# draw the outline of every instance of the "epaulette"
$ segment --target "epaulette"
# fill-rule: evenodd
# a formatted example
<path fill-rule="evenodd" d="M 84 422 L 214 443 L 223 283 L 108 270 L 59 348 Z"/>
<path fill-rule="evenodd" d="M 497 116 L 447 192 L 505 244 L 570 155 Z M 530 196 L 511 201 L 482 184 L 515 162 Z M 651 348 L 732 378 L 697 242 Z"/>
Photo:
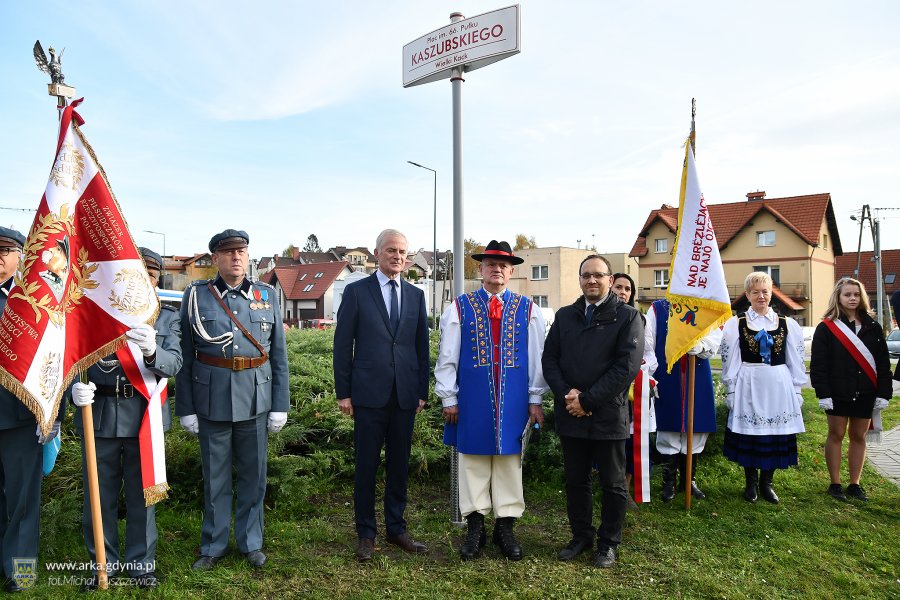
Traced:
<path fill-rule="evenodd" d="M 257 281 L 252 284 L 254 286 L 259 286 L 267 288 L 272 290 L 275 291 L 275 288 L 271 285 L 267 283 L 261 281 Z"/>
<path fill-rule="evenodd" d="M 166 309 L 175 312 L 179 312 L 178 308 L 172 305 L 167 303 L 161 302 L 160 304 L 160 308 L 162 309 Z"/>
<path fill-rule="evenodd" d="M 206 286 L 207 284 L 212 282 L 214 280 L 207 279 L 205 280 L 196 280 L 190 283 L 190 287 Z"/>

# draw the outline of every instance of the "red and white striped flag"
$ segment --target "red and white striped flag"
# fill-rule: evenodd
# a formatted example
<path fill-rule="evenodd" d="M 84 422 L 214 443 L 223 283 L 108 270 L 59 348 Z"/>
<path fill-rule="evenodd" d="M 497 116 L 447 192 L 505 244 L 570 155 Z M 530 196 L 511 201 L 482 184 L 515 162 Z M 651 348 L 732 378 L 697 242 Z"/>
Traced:
<path fill-rule="evenodd" d="M 34 414 L 43 432 L 49 432 L 64 391 L 76 375 L 123 345 L 125 332 L 135 325 L 154 322 L 159 310 L 158 299 L 103 170 L 79 127 L 84 122 L 74 110 L 78 101 L 63 110 L 55 159 L 46 188 L 23 250 L 22 262 L 0 322 L 0 383 L 15 394 Z"/>

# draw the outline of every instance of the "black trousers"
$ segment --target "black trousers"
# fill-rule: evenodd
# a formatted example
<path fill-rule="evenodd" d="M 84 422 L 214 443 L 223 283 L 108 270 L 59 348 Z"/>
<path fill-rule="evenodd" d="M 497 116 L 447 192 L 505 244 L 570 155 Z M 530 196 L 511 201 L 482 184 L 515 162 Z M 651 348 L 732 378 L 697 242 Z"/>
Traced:
<path fill-rule="evenodd" d="M 375 538 L 377 530 L 375 508 L 375 494 L 377 470 L 381 462 L 381 449 L 385 448 L 385 465 L 386 477 L 384 499 L 384 513 L 387 536 L 397 536 L 407 531 L 404 516 L 407 499 L 408 467 L 413 427 L 416 413 L 415 409 L 405 410 L 400 408 L 395 390 L 388 404 L 382 408 L 354 407 L 354 440 L 356 465 L 354 483 L 354 509 L 357 533 L 360 538 Z"/>
<path fill-rule="evenodd" d="M 596 535 L 598 547 L 602 545 L 616 547 L 621 541 L 627 503 L 627 494 L 625 484 L 625 445 L 623 440 L 597 440 L 560 436 L 564 461 L 568 516 L 573 537 L 592 541 Z M 592 471 L 596 464 L 599 471 L 599 480 L 602 491 L 601 508 L 601 521 L 599 529 L 593 528 L 593 498 L 591 481 Z"/>

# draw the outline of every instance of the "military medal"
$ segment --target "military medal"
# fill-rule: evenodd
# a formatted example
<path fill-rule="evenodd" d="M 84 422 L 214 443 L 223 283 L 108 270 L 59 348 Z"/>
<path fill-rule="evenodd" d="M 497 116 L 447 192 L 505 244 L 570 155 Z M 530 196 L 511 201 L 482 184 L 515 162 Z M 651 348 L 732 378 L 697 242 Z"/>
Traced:
<path fill-rule="evenodd" d="M 257 303 L 255 302 L 251 302 L 249 306 L 251 310 L 256 310 L 257 308 Z"/>
<path fill-rule="evenodd" d="M 260 294 L 263 304 L 260 306 L 263 308 L 268 309 L 272 306 L 268 302 L 268 290 L 254 290 Z"/>
<path fill-rule="evenodd" d="M 263 307 L 262 303 L 260 302 L 261 298 L 260 290 L 256 289 L 253 289 L 253 295 L 256 300 L 255 302 L 251 302 L 250 307 L 253 310 L 259 309 Z"/>

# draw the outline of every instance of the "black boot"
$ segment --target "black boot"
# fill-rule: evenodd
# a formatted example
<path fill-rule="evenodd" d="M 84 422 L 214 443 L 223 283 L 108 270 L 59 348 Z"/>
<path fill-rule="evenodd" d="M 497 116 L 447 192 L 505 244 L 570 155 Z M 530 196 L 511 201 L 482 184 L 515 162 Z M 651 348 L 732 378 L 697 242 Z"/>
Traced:
<path fill-rule="evenodd" d="M 779 499 L 772 487 L 772 480 L 774 473 L 774 469 L 770 470 L 761 470 L 760 473 L 759 489 L 760 495 L 763 499 L 771 503 L 775 504 L 779 503 Z"/>
<path fill-rule="evenodd" d="M 466 517 L 467 523 L 467 533 L 463 543 L 460 549 L 460 556 L 462 560 L 470 560 L 476 558 L 480 553 L 481 548 L 486 544 L 486 535 L 484 527 L 484 516 L 480 513 L 474 512 Z"/>
<path fill-rule="evenodd" d="M 692 497 L 699 499 L 705 499 L 706 495 L 700 490 L 696 484 L 695 477 L 699 455 L 695 453 L 692 457 L 692 461 L 690 483 L 691 493 Z M 685 487 L 686 455 L 682 454 L 678 455 L 679 461 L 680 478 L 679 485 L 679 490 L 684 489 Z"/>
<path fill-rule="evenodd" d="M 758 472 L 756 468 L 745 467 L 745 484 L 744 499 L 751 503 L 756 503 L 758 496 L 757 489 L 759 481 L 758 480 Z"/>
<path fill-rule="evenodd" d="M 499 546 L 504 556 L 510 560 L 517 561 L 522 559 L 523 555 L 522 549 L 515 537 L 513 531 L 514 524 L 516 520 L 514 517 L 505 517 L 501 518 L 496 518 L 493 534 L 493 543 Z"/>
<path fill-rule="evenodd" d="M 667 502 L 671 501 L 675 497 L 676 474 L 676 462 L 678 459 L 678 455 L 661 455 L 663 466 L 663 485 L 661 493 L 661 497 L 662 501 Z"/>

